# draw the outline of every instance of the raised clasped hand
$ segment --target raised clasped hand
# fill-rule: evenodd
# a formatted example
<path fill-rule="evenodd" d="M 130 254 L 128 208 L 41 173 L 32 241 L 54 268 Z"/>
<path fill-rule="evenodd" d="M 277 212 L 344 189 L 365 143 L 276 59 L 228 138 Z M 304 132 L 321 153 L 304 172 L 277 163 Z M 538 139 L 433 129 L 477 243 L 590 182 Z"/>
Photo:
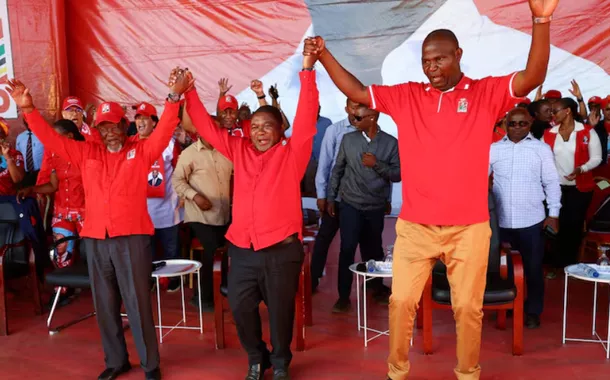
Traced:
<path fill-rule="evenodd" d="M 533 17 L 548 17 L 552 15 L 557 7 L 559 0 L 529 0 L 529 4 Z"/>

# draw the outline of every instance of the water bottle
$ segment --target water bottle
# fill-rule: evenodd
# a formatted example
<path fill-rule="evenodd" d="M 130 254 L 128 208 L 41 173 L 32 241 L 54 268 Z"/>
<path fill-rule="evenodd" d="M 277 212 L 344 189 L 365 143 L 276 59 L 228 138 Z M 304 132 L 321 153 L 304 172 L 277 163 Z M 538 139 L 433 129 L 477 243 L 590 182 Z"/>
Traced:
<path fill-rule="evenodd" d="M 386 248 L 386 253 L 385 260 L 383 260 L 387 263 L 389 262 L 390 264 L 393 260 L 393 253 L 394 245 L 388 245 Z"/>
<path fill-rule="evenodd" d="M 601 253 L 601 254 L 597 261 L 597 265 L 602 266 L 610 266 L 610 260 L 607 255 L 606 253 L 610 248 L 610 247 L 604 245 L 600 245 L 598 249 Z"/>
<path fill-rule="evenodd" d="M 590 266 L 585 264 L 578 264 L 577 267 L 578 270 L 583 272 L 583 273 L 589 277 L 598 278 L 599 276 L 599 272 Z"/>
<path fill-rule="evenodd" d="M 372 273 L 377 271 L 377 266 L 375 260 L 372 260 L 372 259 L 368 261 L 366 265 L 367 271 L 367 272 Z"/>

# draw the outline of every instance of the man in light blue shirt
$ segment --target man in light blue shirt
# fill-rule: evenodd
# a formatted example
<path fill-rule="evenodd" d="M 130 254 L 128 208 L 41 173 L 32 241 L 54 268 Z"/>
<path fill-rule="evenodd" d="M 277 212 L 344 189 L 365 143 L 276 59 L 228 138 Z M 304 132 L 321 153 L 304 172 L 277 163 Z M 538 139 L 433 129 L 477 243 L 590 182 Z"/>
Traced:
<path fill-rule="evenodd" d="M 335 163 L 341 144 L 344 135 L 357 130 L 353 125 L 355 122 L 355 113 L 358 107 L 358 103 L 353 102 L 348 99 L 346 103 L 345 111 L 349 117 L 329 126 L 326 129 L 320 144 L 318 165 L 315 177 L 315 185 L 317 196 L 317 206 L 322 216 L 322 220 L 313 250 L 311 266 L 312 288 L 315 293 L 326 263 L 329 247 L 339 228 L 338 214 L 336 218 L 331 216 L 326 211 L 327 203 L 326 199 L 329 181 L 332 169 Z"/>
<path fill-rule="evenodd" d="M 16 137 L 16 149 L 23 155 L 25 166 L 26 175 L 20 185 L 24 187 L 35 186 L 37 178 L 41 165 L 44 151 L 44 146 L 40 141 L 30 130 L 24 119 L 24 124 L 27 129 Z"/>
<path fill-rule="evenodd" d="M 510 243 L 512 247 L 520 252 L 523 259 L 527 291 L 527 299 L 525 303 L 526 328 L 538 328 L 543 307 L 544 295 L 544 275 L 543 271 L 544 239 L 543 233 L 545 229 L 552 234 L 557 233 L 559 226 L 558 219 L 561 206 L 561 192 L 559 175 L 555 165 L 554 155 L 548 145 L 534 138 L 530 131 L 533 119 L 525 109 L 515 108 L 507 114 L 507 136 L 492 145 L 490 151 L 490 172 L 493 172 L 493 192 L 495 197 L 500 229 L 501 240 Z M 549 216 L 546 217 L 544 201 L 546 201 Z"/>

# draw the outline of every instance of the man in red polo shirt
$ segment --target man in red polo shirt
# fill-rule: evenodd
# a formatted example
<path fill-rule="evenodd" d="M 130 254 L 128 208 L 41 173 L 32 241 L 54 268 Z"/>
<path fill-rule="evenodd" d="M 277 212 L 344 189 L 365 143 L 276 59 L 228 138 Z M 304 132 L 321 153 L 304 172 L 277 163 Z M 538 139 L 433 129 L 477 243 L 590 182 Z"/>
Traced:
<path fill-rule="evenodd" d="M 72 120 L 77 126 L 82 135 L 86 138 L 84 140 L 98 143 L 102 143 L 102 139 L 98 130 L 89 126 L 84 119 L 84 109 L 82 101 L 78 97 L 70 96 L 64 99 L 62 107 L 62 119 Z"/>
<path fill-rule="evenodd" d="M 390 302 L 390 347 L 388 379 L 406 380 L 410 368 L 408 356 L 414 318 L 425 283 L 437 259 L 445 261 L 452 292 L 452 305 L 456 321 L 458 362 L 454 372 L 459 379 L 478 379 L 480 375 L 479 359 L 483 296 L 485 287 L 490 235 L 488 203 L 488 167 L 492 125 L 515 105 L 515 98 L 524 97 L 545 80 L 550 52 L 550 20 L 559 0 L 528 0 L 533 16 L 532 44 L 526 70 L 502 77 L 489 77 L 479 80 L 470 79 L 461 72 L 460 63 L 463 52 L 454 34 L 448 30 L 435 30 L 422 43 L 422 68 L 430 83 L 406 83 L 393 86 L 365 86 L 339 64 L 326 47 L 320 36 L 305 40 L 304 54 L 317 56 L 338 88 L 350 99 L 390 115 L 397 124 L 401 161 L 426 164 L 401 165 L 403 183 L 403 207 L 396 226 L 397 238 L 394 249 L 393 286 Z"/>
<path fill-rule="evenodd" d="M 206 111 L 195 90 L 186 93 L 187 112 L 200 136 L 234 164 L 234 190 L 232 223 L 227 233 L 231 263 L 228 281 L 228 296 L 241 344 L 248 353 L 249 365 L 247 380 L 262 380 L 265 372 L 272 364 L 274 368 L 274 380 L 289 380 L 288 367 L 292 358 L 290 347 L 292 339 L 296 295 L 300 272 L 304 256 L 301 240 L 303 219 L 301 202 L 300 185 L 311 155 L 318 108 L 318 93 L 313 68 L 316 58 L 312 56 L 303 59 L 303 70 L 300 74 L 301 87 L 298 107 L 294 123 L 292 137 L 284 138 L 282 127 L 283 122 L 281 112 L 273 106 L 263 106 L 252 114 L 250 135 L 249 139 L 231 136 L 217 126 Z M 262 338 L 261 322 L 258 308 L 262 300 L 268 306 L 272 348 L 271 354 Z"/>
<path fill-rule="evenodd" d="M 80 168 L 85 194 L 85 212 L 87 216 L 81 232 L 88 254 L 88 264 L 97 319 L 104 349 L 106 368 L 99 376 L 97 380 L 111 380 L 131 369 L 120 314 L 121 304 L 124 304 L 146 379 L 160 379 L 159 356 L 150 298 L 150 279 L 152 267 L 150 257 L 150 236 L 155 231 L 146 207 L 147 191 L 145 179 L 153 162 L 158 159 L 170 140 L 178 123 L 179 101 L 182 93 L 192 85 L 183 70 L 174 69 L 170 83 L 170 93 L 156 131 L 150 138 L 141 140 L 127 139 L 126 132 L 128 125 L 123 108 L 119 104 L 111 102 L 102 103 L 96 112 L 96 120 L 103 144 L 76 141 L 60 135 L 49 126 L 34 105 L 29 90 L 18 80 L 9 80 L 7 90 L 22 110 L 31 129 L 46 146 L 52 147 L 56 154 L 76 164 Z"/>

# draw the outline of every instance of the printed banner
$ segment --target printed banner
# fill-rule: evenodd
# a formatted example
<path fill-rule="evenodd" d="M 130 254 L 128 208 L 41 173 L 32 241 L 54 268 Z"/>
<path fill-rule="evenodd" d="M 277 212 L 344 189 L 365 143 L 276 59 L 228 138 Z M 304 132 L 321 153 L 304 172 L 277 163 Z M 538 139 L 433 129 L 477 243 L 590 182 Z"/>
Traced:
<path fill-rule="evenodd" d="M 11 78 L 14 76 L 10 33 L 10 27 L 8 15 L 8 7 L 7 0 L 0 0 L 0 83 L 4 82 L 7 78 Z M 17 118 L 17 109 L 15 104 L 3 86 L 0 86 L 0 117 L 7 119 Z"/>

